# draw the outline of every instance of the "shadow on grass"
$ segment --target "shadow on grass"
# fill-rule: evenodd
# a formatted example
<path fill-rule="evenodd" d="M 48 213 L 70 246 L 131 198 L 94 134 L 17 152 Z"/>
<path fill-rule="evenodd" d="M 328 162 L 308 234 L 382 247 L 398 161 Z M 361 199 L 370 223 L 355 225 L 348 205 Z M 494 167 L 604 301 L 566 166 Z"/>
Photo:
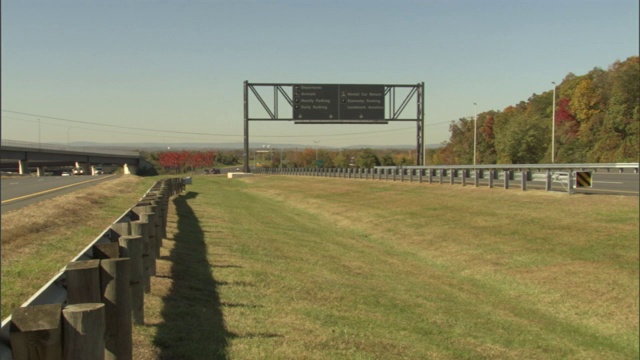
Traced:
<path fill-rule="evenodd" d="M 159 359 L 228 359 L 227 352 L 228 339 L 236 336 L 227 332 L 224 321 L 222 307 L 229 304 L 222 304 L 218 291 L 219 284 L 211 275 L 211 266 L 207 259 L 207 251 L 203 232 L 199 220 L 187 202 L 197 197 L 198 193 L 189 191 L 186 195 L 176 197 L 173 201 L 177 214 L 177 232 L 174 236 L 175 244 L 169 257 L 172 264 L 171 270 L 172 286 L 167 295 L 163 298 L 164 306 L 161 314 L 164 322 L 158 326 L 158 330 L 154 343 L 161 351 Z"/>

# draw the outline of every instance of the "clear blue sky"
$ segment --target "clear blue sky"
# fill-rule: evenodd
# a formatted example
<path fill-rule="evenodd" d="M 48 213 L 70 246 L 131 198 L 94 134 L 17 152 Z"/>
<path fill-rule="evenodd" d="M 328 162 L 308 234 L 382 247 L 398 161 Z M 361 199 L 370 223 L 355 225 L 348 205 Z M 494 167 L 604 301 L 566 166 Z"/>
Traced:
<path fill-rule="evenodd" d="M 551 81 L 560 82 L 570 72 L 581 75 L 596 67 L 606 68 L 613 62 L 638 54 L 638 0 L 446 0 L 232 1 L 148 1 L 27 0 L 2 2 L 2 139 L 39 142 L 95 141 L 107 143 L 157 141 L 168 145 L 181 142 L 243 142 L 243 81 L 285 83 L 386 84 L 425 84 L 426 144 L 441 143 L 449 138 L 448 122 L 474 114 L 474 101 L 478 111 L 499 110 L 551 89 Z M 337 147 L 362 144 L 415 145 L 415 122 L 384 125 L 295 125 L 290 122 L 250 122 L 251 144 L 291 143 Z M 109 125 L 103 126 L 66 121 L 62 119 Z M 126 126 L 149 130 L 126 130 Z M 404 110 L 413 116 L 415 108 Z"/>

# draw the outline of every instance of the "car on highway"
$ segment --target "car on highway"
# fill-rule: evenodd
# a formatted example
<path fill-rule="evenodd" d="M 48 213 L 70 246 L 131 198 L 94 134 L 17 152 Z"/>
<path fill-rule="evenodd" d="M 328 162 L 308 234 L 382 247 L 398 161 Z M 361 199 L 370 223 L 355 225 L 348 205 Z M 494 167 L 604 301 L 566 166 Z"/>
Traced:
<path fill-rule="evenodd" d="M 104 173 L 104 171 L 102 167 L 95 167 L 94 170 L 94 175 L 103 175 Z"/>
<path fill-rule="evenodd" d="M 75 167 L 74 169 L 73 167 L 71 174 L 74 175 L 84 175 L 84 169 L 81 167 Z"/>

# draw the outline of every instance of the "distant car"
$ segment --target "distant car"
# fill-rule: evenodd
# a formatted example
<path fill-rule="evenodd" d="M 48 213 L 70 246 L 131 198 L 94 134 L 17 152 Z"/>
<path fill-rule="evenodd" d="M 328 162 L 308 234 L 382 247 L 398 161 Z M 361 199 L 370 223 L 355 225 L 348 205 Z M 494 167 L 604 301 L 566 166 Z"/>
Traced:
<path fill-rule="evenodd" d="M 75 167 L 74 169 L 73 167 L 71 174 L 74 175 L 84 175 L 84 169 L 81 167 Z"/>
<path fill-rule="evenodd" d="M 104 174 L 104 170 L 100 167 L 95 167 L 94 170 L 94 174 L 97 175 L 102 175 Z"/>

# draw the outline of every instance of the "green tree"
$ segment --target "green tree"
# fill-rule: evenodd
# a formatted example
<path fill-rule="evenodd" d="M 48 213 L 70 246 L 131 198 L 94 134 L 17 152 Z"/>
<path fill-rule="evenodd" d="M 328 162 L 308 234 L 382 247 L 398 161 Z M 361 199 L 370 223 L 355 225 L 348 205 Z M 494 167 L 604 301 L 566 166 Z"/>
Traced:
<path fill-rule="evenodd" d="M 504 129 L 497 135 L 495 140 L 499 163 L 517 164 L 538 163 L 543 159 L 550 139 L 550 126 L 546 125 L 544 119 L 537 117 L 532 118 L 521 112 L 511 118 Z"/>
<path fill-rule="evenodd" d="M 381 164 L 379 159 L 373 150 L 369 148 L 362 150 L 359 155 L 356 162 L 358 167 L 363 168 L 372 168 Z"/>
<path fill-rule="evenodd" d="M 391 153 L 388 152 L 384 154 L 381 159 L 381 165 L 384 166 L 395 166 L 395 163 L 391 154 Z"/>
<path fill-rule="evenodd" d="M 333 158 L 333 163 L 335 167 L 342 168 L 348 168 L 349 166 L 349 160 L 347 156 L 341 152 Z"/>

